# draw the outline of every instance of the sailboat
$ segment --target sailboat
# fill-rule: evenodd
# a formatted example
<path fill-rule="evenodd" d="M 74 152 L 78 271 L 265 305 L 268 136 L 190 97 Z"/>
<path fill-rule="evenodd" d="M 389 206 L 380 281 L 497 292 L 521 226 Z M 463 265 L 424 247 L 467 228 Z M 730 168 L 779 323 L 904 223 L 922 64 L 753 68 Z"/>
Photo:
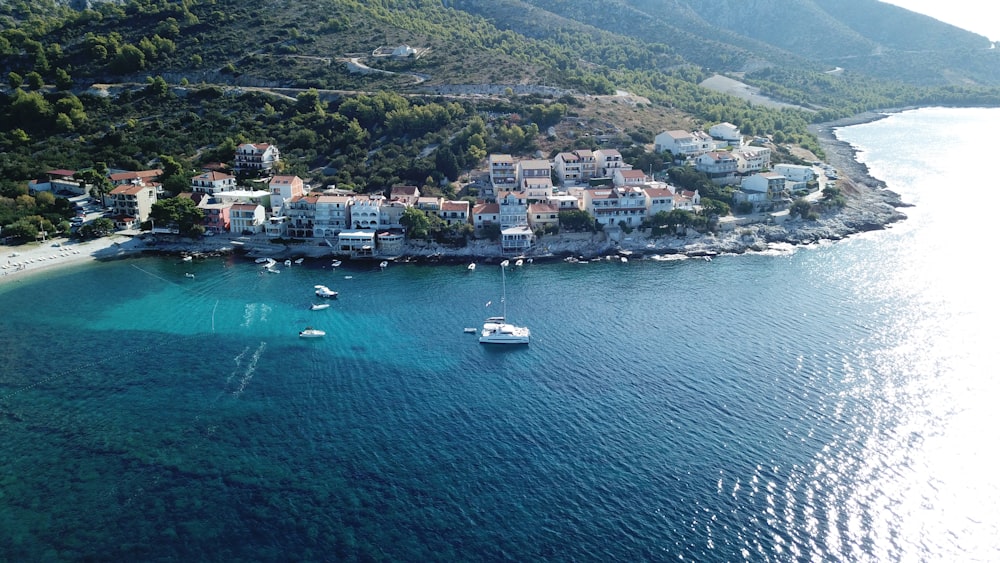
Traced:
<path fill-rule="evenodd" d="M 508 323 L 506 319 L 505 271 L 507 264 L 501 264 L 503 291 L 501 301 L 504 315 L 491 317 L 485 321 L 478 341 L 483 344 L 528 344 L 530 339 L 530 331 L 528 327 L 518 326 Z"/>

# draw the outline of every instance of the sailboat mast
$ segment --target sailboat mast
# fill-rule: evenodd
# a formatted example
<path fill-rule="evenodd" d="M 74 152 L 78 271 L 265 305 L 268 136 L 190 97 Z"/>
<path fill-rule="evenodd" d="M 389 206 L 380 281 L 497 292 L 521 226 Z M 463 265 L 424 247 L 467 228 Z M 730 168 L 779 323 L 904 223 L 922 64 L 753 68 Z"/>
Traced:
<path fill-rule="evenodd" d="M 505 266 L 501 263 L 502 277 L 502 310 L 505 323 L 506 321 L 506 300 L 505 277 Z"/>

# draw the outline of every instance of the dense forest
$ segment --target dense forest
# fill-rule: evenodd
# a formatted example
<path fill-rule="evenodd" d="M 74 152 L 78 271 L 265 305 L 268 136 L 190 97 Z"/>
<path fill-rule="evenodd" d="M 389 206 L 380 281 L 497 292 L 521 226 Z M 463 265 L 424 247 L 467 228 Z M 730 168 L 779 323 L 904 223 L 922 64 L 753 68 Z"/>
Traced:
<path fill-rule="evenodd" d="M 684 123 L 733 122 L 746 133 L 819 151 L 807 126 L 873 109 L 932 104 L 1000 105 L 1000 57 L 985 38 L 891 7 L 894 22 L 905 12 L 906 30 L 869 25 L 887 9 L 875 0 L 852 0 L 853 12 L 835 1 L 773 0 L 752 5 L 722 1 L 709 10 L 696 1 L 620 0 L 595 11 L 591 5 L 563 0 L 283 0 L 138 0 L 88 3 L 84 8 L 51 0 L 22 0 L 0 4 L 0 68 L 4 85 L 0 100 L 0 206 L 0 219 L 23 215 L 25 182 L 54 167 L 90 171 L 159 167 L 175 171 L 163 180 L 167 188 L 179 192 L 202 164 L 231 161 L 235 147 L 242 142 L 270 142 L 282 147 L 284 172 L 298 174 L 312 183 L 366 192 L 383 191 L 395 183 L 416 184 L 455 198 L 452 182 L 492 152 L 532 155 L 543 146 L 548 128 L 567 118 L 584 119 L 592 100 L 625 89 Z M 789 107 L 759 106 L 700 86 L 715 73 L 739 79 Z M 620 149 L 634 161 L 651 162 L 643 148 L 659 130 L 651 123 L 620 135 Z M 404 57 L 386 54 L 401 44 L 416 48 Z M 783 15 L 782 33 L 772 33 L 775 12 Z M 351 60 L 368 72 L 350 72 Z M 597 148 L 580 139 L 573 148 Z M 738 8 L 743 19 L 724 16 Z"/>

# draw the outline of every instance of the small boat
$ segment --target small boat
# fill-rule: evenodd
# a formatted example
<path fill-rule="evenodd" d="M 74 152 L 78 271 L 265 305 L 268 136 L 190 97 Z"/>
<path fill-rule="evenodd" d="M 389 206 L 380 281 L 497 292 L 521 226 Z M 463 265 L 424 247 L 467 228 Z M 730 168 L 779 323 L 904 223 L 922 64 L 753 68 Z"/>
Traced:
<path fill-rule="evenodd" d="M 299 258 L 294 261 L 295 264 L 302 264 L 304 260 L 304 258 Z"/>
<path fill-rule="evenodd" d="M 312 304 L 310 307 L 311 310 L 320 310 L 325 309 L 330 307 L 330 303 L 322 303 L 318 304 Z"/>
<path fill-rule="evenodd" d="M 185 277 L 190 278 L 195 278 L 195 274 L 188 272 L 189 273 L 185 273 Z"/>
<path fill-rule="evenodd" d="M 283 264 L 287 267 L 289 267 L 293 264 L 292 263 L 290 259 L 286 259 Z"/>
<path fill-rule="evenodd" d="M 268 267 L 264 269 L 269 273 L 278 274 L 282 273 L 278 270 L 272 267 Z"/>
<path fill-rule="evenodd" d="M 380 261 L 379 267 L 382 269 L 386 268 L 388 266 L 388 262 L 386 261 L 382 261 L 381 263 Z"/>
<path fill-rule="evenodd" d="M 193 259 L 193 257 L 189 255 L 186 255 L 182 257 L 182 261 L 187 262 L 191 262 Z"/>
<path fill-rule="evenodd" d="M 623 255 L 620 259 L 621 262 L 624 263 L 628 263 L 628 258 L 624 256 Z"/>
<path fill-rule="evenodd" d="M 523 259 L 519 259 L 515 262 L 515 266 L 518 267 L 523 266 L 524 262 L 524 260 Z"/>
<path fill-rule="evenodd" d="M 472 271 L 473 271 L 476 269 L 476 265 L 475 263 L 471 263 L 467 266 L 467 270 Z"/>
<path fill-rule="evenodd" d="M 466 333 L 475 334 L 477 331 L 477 329 L 473 327 L 467 327 L 463 329 L 463 332 Z"/>
<path fill-rule="evenodd" d="M 504 268 L 508 267 L 510 263 L 509 260 L 504 259 L 500 264 L 502 268 Z"/>
<path fill-rule="evenodd" d="M 334 267 L 338 267 L 342 265 L 342 261 L 338 260 L 333 260 L 331 264 L 333 268 Z"/>
<path fill-rule="evenodd" d="M 318 297 L 329 298 L 335 298 L 338 296 L 338 292 L 332 290 L 324 285 L 315 285 L 315 293 Z"/>
<path fill-rule="evenodd" d="M 307 327 L 307 328 L 299 332 L 299 337 L 304 338 L 317 338 L 325 336 L 325 331 L 311 328 L 312 327 Z"/>
<path fill-rule="evenodd" d="M 349 275 L 344 276 L 345 281 L 346 280 L 349 280 L 353 278 L 353 276 Z"/>
<path fill-rule="evenodd" d="M 270 258 L 266 258 L 262 257 L 263 258 L 256 258 L 255 263 L 259 264 L 263 264 L 272 261 Z"/>

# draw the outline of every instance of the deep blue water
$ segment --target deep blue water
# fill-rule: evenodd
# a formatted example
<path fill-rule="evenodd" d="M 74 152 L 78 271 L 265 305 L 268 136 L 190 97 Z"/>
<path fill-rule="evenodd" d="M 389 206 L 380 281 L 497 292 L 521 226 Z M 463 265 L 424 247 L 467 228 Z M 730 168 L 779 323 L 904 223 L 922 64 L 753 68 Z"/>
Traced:
<path fill-rule="evenodd" d="M 407 265 L 329 268 L 323 260 L 264 276 L 246 259 L 213 259 L 189 265 L 162 258 L 139 258 L 47 273 L 0 288 L 0 560 L 456 560 L 995 560 L 1000 558 L 1000 489 L 992 453 L 1000 434 L 992 415 L 997 394 L 995 320 L 1000 309 L 987 254 L 991 224 L 967 202 L 989 200 L 992 186 L 957 167 L 976 132 L 1000 127 L 1000 111 L 927 109 L 839 132 L 860 147 L 874 174 L 915 204 L 908 220 L 890 229 L 787 253 L 719 257 L 713 261 L 535 264 L 507 272 L 508 317 L 533 329 L 531 346 L 496 351 L 461 329 L 477 326 L 500 304 L 500 269 Z M 329 310 L 309 311 L 316 282 L 342 292 Z M 307 325 L 328 331 L 325 340 L 300 340 L 296 333 Z"/>

